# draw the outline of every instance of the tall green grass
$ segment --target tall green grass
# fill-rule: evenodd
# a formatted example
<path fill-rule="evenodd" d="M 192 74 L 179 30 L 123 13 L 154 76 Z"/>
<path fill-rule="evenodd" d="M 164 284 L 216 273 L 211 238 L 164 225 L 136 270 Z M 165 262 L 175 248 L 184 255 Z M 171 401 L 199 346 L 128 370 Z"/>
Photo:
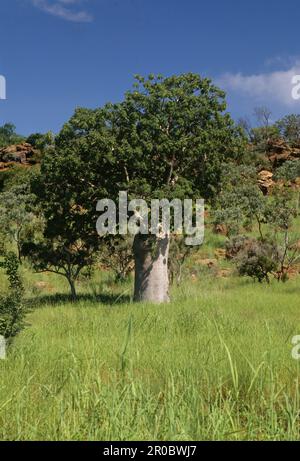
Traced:
<path fill-rule="evenodd" d="M 300 283 L 296 280 L 285 285 L 274 283 L 265 287 L 242 279 L 214 279 L 207 277 L 202 280 L 185 284 L 173 292 L 173 300 L 170 305 L 158 306 L 132 304 L 127 298 L 131 286 L 114 287 L 107 278 L 88 284 L 82 283 L 79 290 L 82 296 L 78 303 L 72 304 L 63 297 L 56 297 L 51 285 L 63 292 L 68 287 L 53 276 L 44 277 L 49 287 L 37 293 L 33 282 L 39 277 L 27 276 L 27 285 L 32 291 L 31 311 L 27 318 L 29 325 L 14 342 L 5 361 L 0 361 L 0 439 L 5 440 L 267 440 L 299 440 L 300 428 L 299 363 L 291 358 L 291 338 L 300 332 Z"/>

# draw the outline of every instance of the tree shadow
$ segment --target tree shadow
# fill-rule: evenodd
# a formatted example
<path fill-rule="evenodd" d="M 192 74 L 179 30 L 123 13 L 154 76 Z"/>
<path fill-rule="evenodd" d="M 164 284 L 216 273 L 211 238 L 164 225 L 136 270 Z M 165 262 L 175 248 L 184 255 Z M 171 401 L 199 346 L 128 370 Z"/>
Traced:
<path fill-rule="evenodd" d="M 37 308 L 42 307 L 48 305 L 54 306 L 58 306 L 70 303 L 75 306 L 83 302 L 87 302 L 93 305 L 97 305 L 101 304 L 104 305 L 113 306 L 121 304 L 127 304 L 131 302 L 131 296 L 124 294 L 111 294 L 107 293 L 97 294 L 79 294 L 75 300 L 68 294 L 57 293 L 52 295 L 42 295 L 29 298 L 26 300 L 29 306 L 33 308 Z"/>

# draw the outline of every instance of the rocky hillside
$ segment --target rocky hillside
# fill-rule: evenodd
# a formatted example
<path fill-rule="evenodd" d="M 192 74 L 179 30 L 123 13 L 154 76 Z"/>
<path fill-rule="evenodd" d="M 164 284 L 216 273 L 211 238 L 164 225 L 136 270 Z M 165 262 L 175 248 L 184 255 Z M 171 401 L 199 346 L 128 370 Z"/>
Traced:
<path fill-rule="evenodd" d="M 34 159 L 38 152 L 31 144 L 23 142 L 25 143 L 11 145 L 0 149 L 0 171 L 6 170 L 15 164 L 28 165 L 36 162 Z"/>
<path fill-rule="evenodd" d="M 271 163 L 272 167 L 276 169 L 277 168 L 287 161 L 294 160 L 300 160 L 300 145 L 291 146 L 286 143 L 282 140 L 277 140 L 275 141 L 269 141 L 267 147 L 267 154 L 268 158 Z"/>
<path fill-rule="evenodd" d="M 277 169 L 284 165 L 285 162 L 290 161 L 300 161 L 300 144 L 292 146 L 288 144 L 283 140 L 279 139 L 275 140 L 271 140 L 267 143 L 265 155 L 266 164 L 264 168 L 258 172 L 258 183 L 260 187 L 264 194 L 268 194 L 273 186 L 283 183 L 281 180 L 275 180 L 275 174 Z M 290 182 L 290 186 L 296 189 L 300 189 L 300 177 L 293 180 L 295 181 Z M 252 147 L 255 149 L 255 146 Z"/>

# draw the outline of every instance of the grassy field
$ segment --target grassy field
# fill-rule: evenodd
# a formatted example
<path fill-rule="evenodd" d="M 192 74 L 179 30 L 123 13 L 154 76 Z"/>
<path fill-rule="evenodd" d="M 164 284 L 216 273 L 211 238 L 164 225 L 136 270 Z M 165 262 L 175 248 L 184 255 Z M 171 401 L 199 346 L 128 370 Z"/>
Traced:
<path fill-rule="evenodd" d="M 31 308 L 27 318 L 29 325 L 16 339 L 9 351 L 7 360 L 0 362 L 0 440 L 250 440 L 286 440 L 300 439 L 299 413 L 299 363 L 291 358 L 291 338 L 300 333 L 299 299 L 300 283 L 296 280 L 284 285 L 275 282 L 268 286 L 261 286 L 250 281 L 233 277 L 225 279 L 205 276 L 173 290 L 172 303 L 166 306 L 148 306 L 129 303 L 130 286 L 114 287 L 108 278 L 92 283 L 81 283 L 79 303 L 71 304 L 65 295 L 55 295 L 56 291 L 63 293 L 68 288 L 53 276 L 26 276 Z"/>

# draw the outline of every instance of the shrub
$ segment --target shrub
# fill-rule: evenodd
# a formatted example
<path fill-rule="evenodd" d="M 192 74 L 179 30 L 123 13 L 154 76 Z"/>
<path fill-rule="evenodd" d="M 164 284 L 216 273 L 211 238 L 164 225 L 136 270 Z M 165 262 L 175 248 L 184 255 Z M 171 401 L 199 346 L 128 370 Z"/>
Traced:
<path fill-rule="evenodd" d="M 229 259 L 235 259 L 240 252 L 245 250 L 251 243 L 252 239 L 243 235 L 237 235 L 228 240 L 225 245 L 226 251 L 226 258 Z"/>
<path fill-rule="evenodd" d="M 286 161 L 282 166 L 278 168 L 275 175 L 275 179 L 278 180 L 293 181 L 299 177 L 300 177 L 300 161 L 298 160 L 289 160 L 291 161 Z"/>
<path fill-rule="evenodd" d="M 100 254 L 100 261 L 104 266 L 108 268 L 114 272 L 116 282 L 123 282 L 127 280 L 134 267 L 134 261 L 132 247 L 133 239 L 129 236 L 125 238 L 114 239 L 114 242 L 110 239 L 106 240 L 106 245 L 103 245 L 102 250 Z"/>
<path fill-rule="evenodd" d="M 215 210 L 212 214 L 213 222 L 215 226 L 225 225 L 227 230 L 227 236 L 231 236 L 236 235 L 240 232 L 241 228 L 250 228 L 257 223 L 261 238 L 262 236 L 262 226 L 265 221 L 265 216 L 266 198 L 258 186 L 256 170 L 254 168 L 242 165 L 238 166 L 232 165 L 228 165 L 224 170 L 222 177 L 222 189 L 216 202 Z"/>
<path fill-rule="evenodd" d="M 173 235 L 170 241 L 169 258 L 169 271 L 170 281 L 172 285 L 175 281 L 178 286 L 185 275 L 186 270 L 186 264 L 188 259 L 194 251 L 197 251 L 195 247 L 187 246 L 185 243 L 185 237 L 181 235 Z"/>
<path fill-rule="evenodd" d="M 256 280 L 261 283 L 265 280 L 268 284 L 270 281 L 269 276 L 277 270 L 278 264 L 278 248 L 271 243 L 254 239 L 247 241 L 244 248 L 239 251 L 236 257 L 236 262 L 238 271 L 241 276 L 248 276 Z"/>
<path fill-rule="evenodd" d="M 241 276 L 248 276 L 262 283 L 265 280 L 268 284 L 270 280 L 269 277 L 271 274 L 275 274 L 278 268 L 280 257 L 280 249 L 274 244 L 265 240 L 260 240 L 243 236 L 236 236 L 226 243 L 226 254 L 228 259 L 233 259 Z"/>
<path fill-rule="evenodd" d="M 4 296 L 0 296 L 0 335 L 9 340 L 18 334 L 22 330 L 24 326 L 25 306 L 23 302 L 23 293 L 24 291 L 22 282 L 18 272 L 19 264 L 17 256 L 13 253 L 8 253 L 3 255 L 3 260 L 0 261 L 0 267 L 4 269 L 8 278 L 9 284 L 9 290 L 8 294 Z"/>
<path fill-rule="evenodd" d="M 276 126 L 279 131 L 280 136 L 284 138 L 286 142 L 287 142 L 293 145 L 294 144 L 298 143 L 300 138 L 300 115 L 298 114 L 290 114 L 281 119 L 276 122 Z"/>

